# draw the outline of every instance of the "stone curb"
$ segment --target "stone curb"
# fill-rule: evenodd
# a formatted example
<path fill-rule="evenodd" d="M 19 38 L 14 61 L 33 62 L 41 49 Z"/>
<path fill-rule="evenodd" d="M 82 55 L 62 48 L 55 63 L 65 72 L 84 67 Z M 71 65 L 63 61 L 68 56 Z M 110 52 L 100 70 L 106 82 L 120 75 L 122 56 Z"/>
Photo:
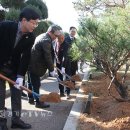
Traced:
<path fill-rule="evenodd" d="M 80 88 L 77 94 L 76 99 L 77 100 L 75 100 L 69 115 L 64 126 L 63 130 L 76 130 L 78 125 L 78 121 L 81 113 L 82 112 L 85 105 L 84 104 L 84 99 L 87 99 L 88 95 L 85 95 L 81 89 Z M 82 82 L 83 84 L 88 81 L 90 72 L 91 72 L 91 70 L 88 66 L 88 68 L 84 75 Z"/>
<path fill-rule="evenodd" d="M 79 89 L 79 92 L 77 94 L 76 99 L 73 105 L 69 115 L 67 119 L 64 127 L 63 130 L 76 130 L 78 125 L 78 122 L 81 111 L 82 111 L 84 102 L 83 99 L 86 98 L 87 95 L 84 95 L 81 89 Z"/>

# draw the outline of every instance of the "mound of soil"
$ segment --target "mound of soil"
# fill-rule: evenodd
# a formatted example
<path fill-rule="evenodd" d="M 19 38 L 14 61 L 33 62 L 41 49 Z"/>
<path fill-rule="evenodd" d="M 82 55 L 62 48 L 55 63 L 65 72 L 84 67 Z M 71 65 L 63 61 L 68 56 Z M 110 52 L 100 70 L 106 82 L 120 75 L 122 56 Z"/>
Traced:
<path fill-rule="evenodd" d="M 89 80 L 86 84 L 81 86 L 81 89 L 87 94 L 90 92 L 94 93 L 93 94 L 92 105 L 91 110 L 91 114 L 89 115 L 85 113 L 86 114 L 81 114 L 79 121 L 79 124 L 77 130 L 130 130 L 130 102 L 119 102 L 109 95 L 108 88 L 110 81 L 111 80 L 104 75 L 102 74 L 95 76 L 93 76 L 91 80 Z M 120 98 L 119 94 L 117 92 L 114 87 L 114 85 L 112 85 L 110 93 L 117 98 Z M 127 79 L 130 79 L 130 77 L 127 77 Z"/>
<path fill-rule="evenodd" d="M 59 94 L 55 92 L 52 92 L 48 94 L 41 95 L 39 99 L 41 103 L 42 102 L 48 102 L 57 103 L 61 102 L 60 95 Z"/>

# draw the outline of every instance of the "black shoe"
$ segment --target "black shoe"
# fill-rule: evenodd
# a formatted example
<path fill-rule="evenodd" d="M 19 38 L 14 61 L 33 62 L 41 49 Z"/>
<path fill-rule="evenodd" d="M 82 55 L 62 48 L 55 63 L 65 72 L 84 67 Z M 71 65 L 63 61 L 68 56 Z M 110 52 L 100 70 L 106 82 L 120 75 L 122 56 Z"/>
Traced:
<path fill-rule="evenodd" d="M 21 119 L 17 119 L 19 120 L 12 120 L 12 123 L 11 128 L 13 129 L 17 128 L 24 129 L 30 129 L 31 127 L 31 125 L 23 122 Z"/>
<path fill-rule="evenodd" d="M 79 90 L 79 88 L 75 88 L 75 90 Z"/>
<path fill-rule="evenodd" d="M 6 123 L 7 123 L 7 119 L 5 118 L 0 118 L 0 130 L 8 130 Z"/>
<path fill-rule="evenodd" d="M 23 91 L 22 93 L 22 97 L 27 97 L 27 93 L 26 95 Z"/>
<path fill-rule="evenodd" d="M 67 94 L 66 97 L 66 99 L 70 99 L 71 98 L 70 94 Z"/>
<path fill-rule="evenodd" d="M 60 97 L 65 97 L 64 93 L 60 93 Z"/>
<path fill-rule="evenodd" d="M 4 110 L 7 111 L 7 107 L 4 107 Z"/>
<path fill-rule="evenodd" d="M 33 98 L 29 98 L 28 103 L 30 103 L 32 105 L 36 104 L 35 103 Z"/>
<path fill-rule="evenodd" d="M 50 107 L 50 105 L 45 103 L 46 102 L 36 102 L 35 107 L 38 108 L 46 108 Z"/>

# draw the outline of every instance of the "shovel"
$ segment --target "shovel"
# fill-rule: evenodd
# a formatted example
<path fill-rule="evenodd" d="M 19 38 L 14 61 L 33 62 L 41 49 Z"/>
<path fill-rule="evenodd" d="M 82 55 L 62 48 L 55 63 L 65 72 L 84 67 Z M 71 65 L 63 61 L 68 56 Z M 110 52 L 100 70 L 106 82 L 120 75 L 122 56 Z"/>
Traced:
<path fill-rule="evenodd" d="M 69 80 L 74 81 L 81 81 L 81 79 L 79 75 L 76 75 L 70 76 L 67 74 L 66 73 L 62 74 L 61 70 L 57 67 L 56 68 L 61 74 L 66 76 L 66 78 L 67 76 Z"/>
<path fill-rule="evenodd" d="M 29 93 L 33 94 L 33 95 L 35 99 L 39 98 L 40 102 L 52 102 L 56 103 L 61 102 L 61 101 L 60 97 L 58 93 L 54 92 L 48 93 L 50 94 L 41 95 L 33 91 L 32 91 L 24 86 L 20 86 L 22 90 L 24 90 Z M 11 84 L 15 85 L 16 83 L 12 80 L 1 74 L 0 73 L 0 78 L 7 81 Z"/>
<path fill-rule="evenodd" d="M 58 76 L 56 76 L 57 79 L 59 83 L 60 84 L 71 89 L 75 89 L 75 86 L 73 82 L 71 81 L 66 81 L 68 80 L 64 81 L 60 80 Z"/>

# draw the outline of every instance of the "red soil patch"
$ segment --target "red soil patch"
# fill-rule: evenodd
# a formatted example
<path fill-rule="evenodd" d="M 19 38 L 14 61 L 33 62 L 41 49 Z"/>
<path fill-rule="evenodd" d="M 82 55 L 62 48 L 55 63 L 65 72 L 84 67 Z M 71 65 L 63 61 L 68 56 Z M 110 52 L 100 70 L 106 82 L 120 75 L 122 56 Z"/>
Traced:
<path fill-rule="evenodd" d="M 85 114 L 81 114 L 79 121 L 79 124 L 77 130 L 130 130 L 130 102 L 119 102 L 117 101 L 109 95 L 107 88 L 108 88 L 110 81 L 107 77 L 103 75 L 99 75 L 92 78 L 92 80 L 91 80 L 84 85 L 82 85 L 81 89 L 87 94 L 90 92 L 92 92 L 94 96 L 93 97 L 92 103 L 91 114 L 89 115 Z M 114 87 L 114 85 L 112 85 L 111 90 L 111 94 L 117 97 L 118 98 L 120 98 L 119 94 L 116 91 Z M 130 79 L 130 78 L 126 77 L 129 79 Z"/>

